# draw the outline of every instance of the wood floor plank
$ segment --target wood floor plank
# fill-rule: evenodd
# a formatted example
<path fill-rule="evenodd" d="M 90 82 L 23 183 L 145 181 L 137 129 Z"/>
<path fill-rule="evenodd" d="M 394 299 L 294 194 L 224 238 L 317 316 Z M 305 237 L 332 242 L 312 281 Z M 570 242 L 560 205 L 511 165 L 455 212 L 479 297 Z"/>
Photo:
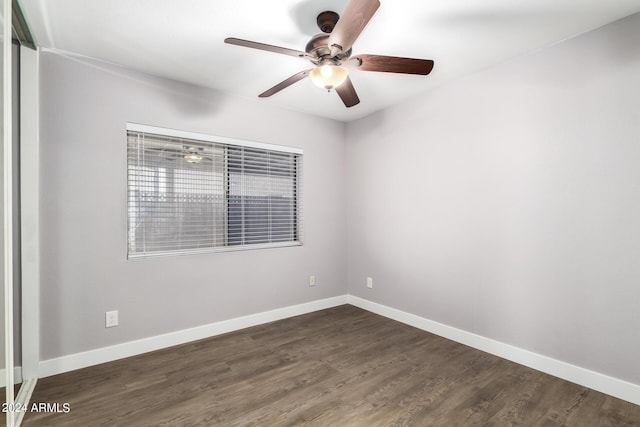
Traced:
<path fill-rule="evenodd" d="M 101 365 L 42 379 L 38 382 L 32 402 L 70 403 L 70 413 L 27 413 L 23 426 L 273 426 L 527 426 L 640 426 L 640 407 L 359 309 L 345 305 Z"/>

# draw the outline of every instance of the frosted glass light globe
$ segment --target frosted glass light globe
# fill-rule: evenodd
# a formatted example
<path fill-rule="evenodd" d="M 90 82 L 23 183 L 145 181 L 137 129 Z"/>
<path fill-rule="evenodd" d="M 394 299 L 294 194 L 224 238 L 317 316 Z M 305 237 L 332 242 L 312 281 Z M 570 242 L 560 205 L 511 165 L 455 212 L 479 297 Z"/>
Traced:
<path fill-rule="evenodd" d="M 323 89 L 330 90 L 340 85 L 346 80 L 348 73 L 346 69 L 340 66 L 328 65 L 323 65 L 314 69 L 310 72 L 310 76 L 315 85 Z"/>

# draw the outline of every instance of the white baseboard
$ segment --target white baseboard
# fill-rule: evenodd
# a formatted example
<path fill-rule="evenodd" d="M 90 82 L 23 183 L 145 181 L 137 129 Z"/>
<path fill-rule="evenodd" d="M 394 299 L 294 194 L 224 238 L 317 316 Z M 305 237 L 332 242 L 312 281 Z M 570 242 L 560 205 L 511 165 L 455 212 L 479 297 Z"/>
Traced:
<path fill-rule="evenodd" d="M 14 379 L 17 385 L 18 384 L 22 382 L 22 370 L 20 366 L 14 366 Z M 3 368 L 1 369 L 0 370 L 0 387 L 5 387 L 6 385 L 5 373 L 5 369 Z"/>
<path fill-rule="evenodd" d="M 631 383 L 491 339 L 351 295 L 345 295 L 278 309 L 148 338 L 61 357 L 42 361 L 39 365 L 39 377 L 45 377 L 87 367 L 218 335 L 274 321 L 333 307 L 348 303 L 363 309 L 463 344 L 494 355 L 630 402 L 640 406 L 640 385 Z M 21 378 L 21 369 L 16 367 L 16 378 Z"/>
<path fill-rule="evenodd" d="M 337 306 L 347 304 L 348 295 L 340 296 L 273 310 L 188 329 L 134 341 L 46 360 L 40 362 L 38 373 L 40 378 L 54 375 L 99 364 L 194 341 L 274 321 L 312 312 Z"/>
<path fill-rule="evenodd" d="M 440 323 L 389 307 L 354 296 L 349 295 L 348 303 L 360 308 L 440 336 L 537 370 L 627 401 L 640 406 L 640 385 L 631 383 L 529 351 Z"/>

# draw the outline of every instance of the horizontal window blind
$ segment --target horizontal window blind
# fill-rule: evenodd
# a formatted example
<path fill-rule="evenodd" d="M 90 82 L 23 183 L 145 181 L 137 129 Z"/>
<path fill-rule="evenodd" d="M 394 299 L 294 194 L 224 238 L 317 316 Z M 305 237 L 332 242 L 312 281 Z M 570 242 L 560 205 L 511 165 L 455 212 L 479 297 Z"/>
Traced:
<path fill-rule="evenodd" d="M 205 140 L 132 129 L 127 129 L 128 189 L 128 257 L 167 255 L 301 244 L 301 152 L 286 152 L 281 146 L 272 151 L 262 143 L 216 142 L 213 136 Z"/>

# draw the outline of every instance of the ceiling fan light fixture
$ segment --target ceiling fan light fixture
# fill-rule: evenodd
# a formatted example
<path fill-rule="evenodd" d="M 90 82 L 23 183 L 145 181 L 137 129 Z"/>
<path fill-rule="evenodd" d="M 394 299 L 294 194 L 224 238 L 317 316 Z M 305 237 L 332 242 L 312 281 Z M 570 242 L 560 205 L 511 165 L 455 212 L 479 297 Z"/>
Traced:
<path fill-rule="evenodd" d="M 310 75 L 311 79 L 315 85 L 323 89 L 330 90 L 340 85 L 346 80 L 348 73 L 346 69 L 342 67 L 334 65 L 329 65 L 325 64 L 311 70 Z"/>
<path fill-rule="evenodd" d="M 203 157 L 197 154 L 188 154 L 184 156 L 184 158 L 185 160 L 190 163 L 198 163 L 203 160 Z"/>

